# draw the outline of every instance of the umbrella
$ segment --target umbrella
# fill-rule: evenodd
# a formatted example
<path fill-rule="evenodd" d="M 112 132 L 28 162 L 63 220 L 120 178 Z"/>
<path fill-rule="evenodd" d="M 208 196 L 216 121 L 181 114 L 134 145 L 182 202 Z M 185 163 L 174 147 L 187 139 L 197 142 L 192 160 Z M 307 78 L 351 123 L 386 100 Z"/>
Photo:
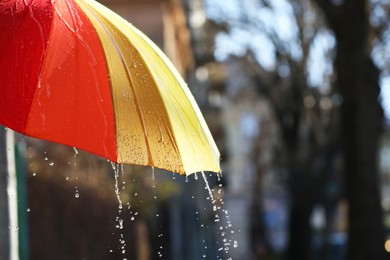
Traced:
<path fill-rule="evenodd" d="M 104 6 L 92 0 L 0 0 L 0 115 L 0 123 L 22 134 L 64 144 L 82 149 L 106 158 L 114 162 L 151 166 L 183 174 L 205 171 L 220 172 L 218 150 L 202 115 L 193 97 L 184 81 L 172 64 L 159 48 L 141 32 L 122 18 Z"/>

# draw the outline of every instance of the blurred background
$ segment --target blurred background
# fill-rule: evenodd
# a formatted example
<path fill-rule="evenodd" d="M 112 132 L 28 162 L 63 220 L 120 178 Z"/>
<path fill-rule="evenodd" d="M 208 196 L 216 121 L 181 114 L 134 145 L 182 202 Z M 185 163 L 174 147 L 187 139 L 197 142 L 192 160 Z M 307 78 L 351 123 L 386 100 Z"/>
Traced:
<path fill-rule="evenodd" d="M 15 231 L 18 235 L 20 259 L 186 259 L 320 259 L 328 260 L 390 259 L 390 87 L 390 1 L 384 0 L 106 0 L 101 2 L 121 15 L 140 29 L 164 50 L 184 76 L 204 115 L 221 153 L 222 178 L 213 173 L 206 173 L 214 198 L 213 202 L 201 176 L 193 175 L 185 177 L 151 168 L 131 166 L 117 168 L 101 158 L 72 148 L 25 137 L 17 137 L 16 146 L 19 222 Z"/>

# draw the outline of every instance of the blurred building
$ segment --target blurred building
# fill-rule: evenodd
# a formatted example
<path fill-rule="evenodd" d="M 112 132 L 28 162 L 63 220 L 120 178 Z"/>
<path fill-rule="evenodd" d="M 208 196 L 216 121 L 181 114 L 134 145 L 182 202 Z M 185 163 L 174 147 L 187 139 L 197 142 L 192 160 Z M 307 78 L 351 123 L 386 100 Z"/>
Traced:
<path fill-rule="evenodd" d="M 186 22 L 185 14 L 180 0 L 103 0 L 99 1 L 123 17 L 143 32 L 157 44 L 168 55 L 183 76 L 192 66 L 192 54 L 190 46 L 190 37 Z"/>

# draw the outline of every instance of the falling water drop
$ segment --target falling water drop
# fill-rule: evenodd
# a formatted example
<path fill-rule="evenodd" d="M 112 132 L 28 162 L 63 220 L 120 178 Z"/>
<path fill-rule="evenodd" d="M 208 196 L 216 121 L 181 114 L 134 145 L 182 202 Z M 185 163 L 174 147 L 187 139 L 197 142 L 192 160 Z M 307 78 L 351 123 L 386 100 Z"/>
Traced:
<path fill-rule="evenodd" d="M 123 219 L 120 219 L 118 216 L 117 219 L 118 225 L 116 227 L 119 229 L 123 229 Z"/>
<path fill-rule="evenodd" d="M 204 187 L 208 190 L 209 194 L 210 197 L 213 203 L 215 202 L 214 199 L 214 197 L 209 185 L 207 178 L 204 173 L 203 170 L 201 173 L 204 180 L 206 187 Z"/>

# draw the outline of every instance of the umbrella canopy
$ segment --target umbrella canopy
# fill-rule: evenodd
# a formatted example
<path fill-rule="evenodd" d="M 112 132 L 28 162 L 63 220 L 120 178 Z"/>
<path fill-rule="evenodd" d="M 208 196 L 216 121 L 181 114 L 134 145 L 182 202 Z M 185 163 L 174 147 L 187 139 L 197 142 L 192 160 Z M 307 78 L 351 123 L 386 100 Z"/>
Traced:
<path fill-rule="evenodd" d="M 218 150 L 202 115 L 193 97 L 181 76 L 160 49 L 141 32 L 122 18 L 104 6 L 92 0 L 0 0 L 0 123 L 23 134 L 76 147 L 104 157 L 114 162 L 152 166 L 183 174 L 205 171 L 220 172 Z"/>

